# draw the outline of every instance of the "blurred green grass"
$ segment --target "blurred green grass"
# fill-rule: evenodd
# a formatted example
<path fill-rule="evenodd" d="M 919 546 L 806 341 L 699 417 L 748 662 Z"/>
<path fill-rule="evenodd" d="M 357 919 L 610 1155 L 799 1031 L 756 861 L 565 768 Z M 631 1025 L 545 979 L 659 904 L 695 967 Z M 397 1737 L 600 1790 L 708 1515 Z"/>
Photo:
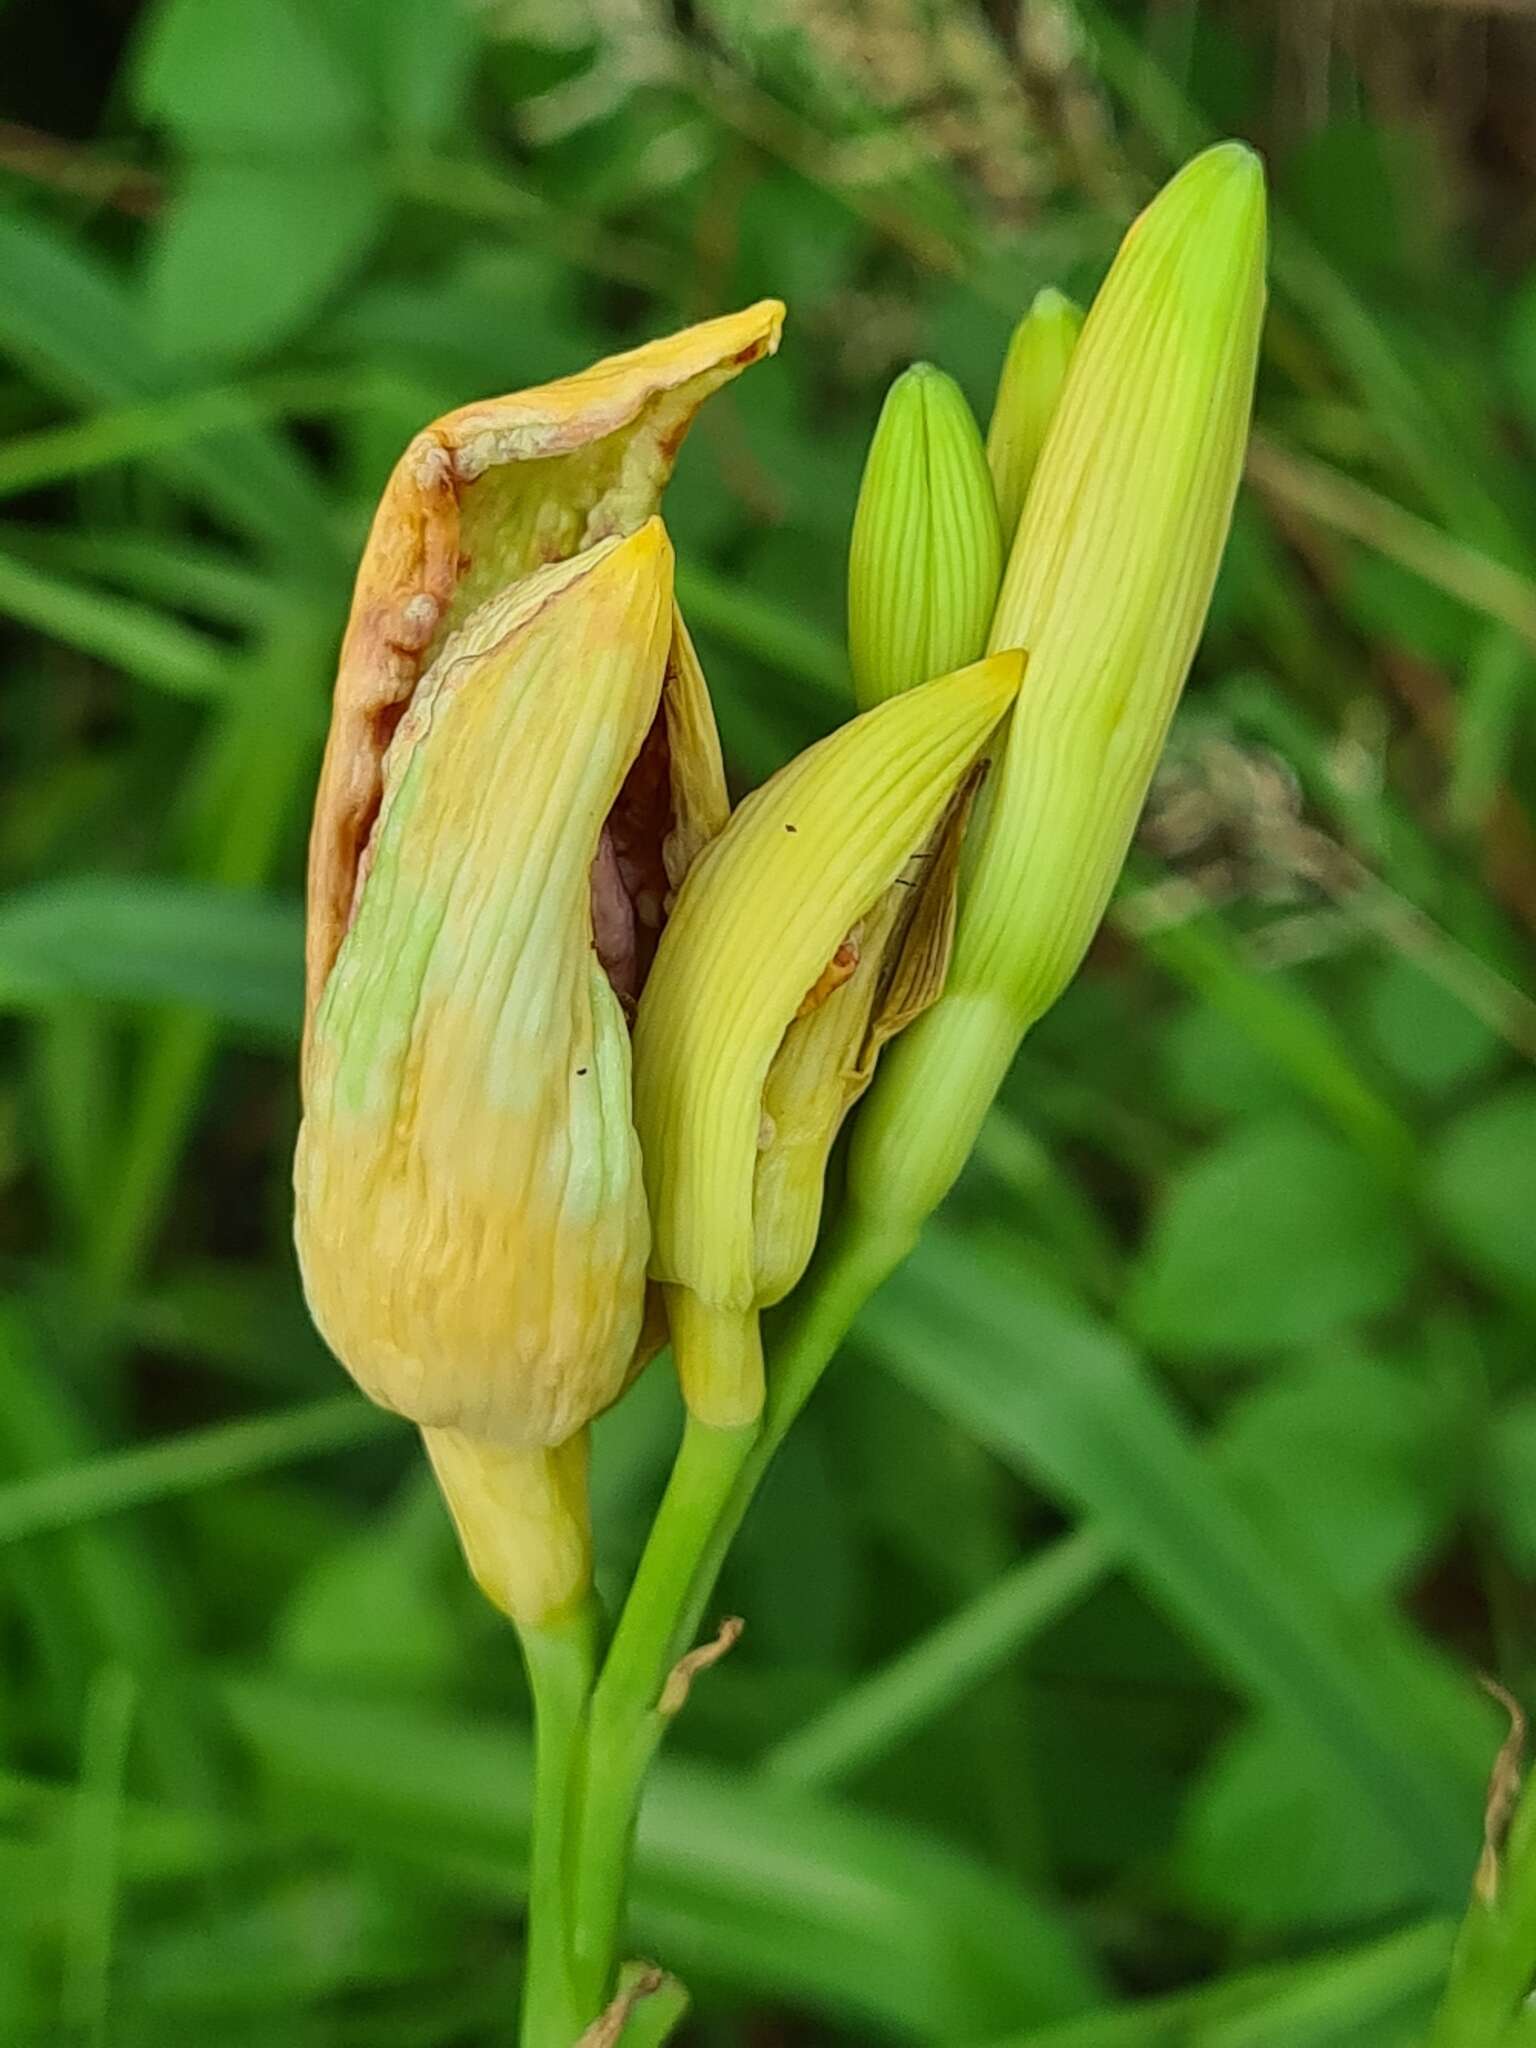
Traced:
<path fill-rule="evenodd" d="M 1005 2048 L 1391 2048 L 1420 2038 L 1473 1861 L 1498 1725 L 1473 1673 L 1531 1699 L 1536 1672 L 1536 1082 L 1536 747 L 1536 219 L 1521 111 L 1536 80 L 1536 28 L 1479 7 L 1322 13 L 1201 1 L 698 0 L 687 10 L 410 0 L 169 0 L 0 9 L 0 619 L 0 2036 L 8 2043 L 481 2047 L 510 2037 L 527 1798 L 525 1710 L 510 1642 L 468 1588 L 406 1432 L 352 1399 L 304 1321 L 287 1237 L 302 848 L 350 566 L 388 463 L 425 418 L 770 291 L 791 303 L 784 351 L 703 413 L 666 506 L 738 787 L 845 714 L 841 572 L 862 450 L 888 376 L 918 354 L 945 362 L 983 412 L 1012 316 L 1048 281 L 1087 296 L 1135 204 L 1185 151 L 1226 130 L 1266 149 L 1276 194 L 1274 296 L 1253 465 L 1202 658 L 1114 917 L 1077 987 L 1029 1043 L 940 1232 L 868 1314 L 745 1529 L 723 1596 L 750 1631 L 693 1699 L 644 1829 L 635 1931 L 695 1985 L 697 2045 L 884 2040 Z M 675 1400 L 656 1373 L 601 1427 L 596 1480 L 612 1584 L 636 1550 L 675 1434 Z"/>

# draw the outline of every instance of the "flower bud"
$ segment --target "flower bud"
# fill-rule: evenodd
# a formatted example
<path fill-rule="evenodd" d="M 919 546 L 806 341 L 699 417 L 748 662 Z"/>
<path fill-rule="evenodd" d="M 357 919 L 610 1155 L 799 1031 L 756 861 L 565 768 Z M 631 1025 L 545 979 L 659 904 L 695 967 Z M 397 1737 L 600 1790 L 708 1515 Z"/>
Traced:
<path fill-rule="evenodd" d="M 295 1165 L 296 1237 L 307 1296 L 321 1333 L 367 1393 L 419 1423 L 474 1574 L 505 1611 L 536 1624 L 580 1596 L 590 1575 L 583 1431 L 660 1339 L 645 1280 L 649 1227 L 631 1108 L 629 1024 L 673 891 L 728 812 L 719 746 L 701 672 L 672 600 L 672 550 L 653 511 L 694 412 L 707 394 L 776 345 L 782 307 L 768 301 L 536 390 L 462 409 L 417 436 L 386 486 L 358 576 L 311 835 L 303 1119 Z"/>
<path fill-rule="evenodd" d="M 641 1326 L 649 1236 L 630 1103 L 629 1024 L 603 945 L 633 970 L 619 930 L 631 899 L 612 882 L 620 799 L 655 722 L 671 633 L 671 551 L 658 519 L 627 540 L 610 540 L 512 585 L 452 633 L 415 693 L 386 757 L 381 805 L 360 872 L 356 908 L 313 1017 L 305 1066 L 305 1111 L 296 1164 L 297 1236 L 309 1304 L 324 1337 L 369 1395 L 419 1423 L 514 1447 L 560 1444 L 623 1388 Z"/>
<path fill-rule="evenodd" d="M 1084 316 L 1074 302 L 1052 287 L 1038 292 L 1029 310 L 1014 330 L 1005 358 L 986 438 L 986 456 L 993 480 L 1005 553 L 1011 546 L 1048 427 L 1058 401 Z"/>
<path fill-rule="evenodd" d="M 359 572 L 341 657 L 310 842 L 306 948 L 307 1015 L 311 1014 L 351 916 L 360 856 L 378 811 L 384 756 L 396 724 L 442 641 L 483 601 L 539 567 L 565 559 L 607 536 L 635 532 L 655 511 L 695 411 L 713 391 L 777 347 L 783 306 L 773 299 L 609 359 L 558 382 L 464 407 L 417 434 L 397 465 L 379 503 Z"/>
<path fill-rule="evenodd" d="M 1000 593 L 990 644 L 1029 649 L 1029 679 L 1013 712 L 967 859 L 949 990 L 895 1050 L 856 1132 L 849 1186 L 862 1209 L 909 1230 L 938 1202 L 959 1170 L 1023 1032 L 1055 1001 L 1072 977 L 1105 912 L 1199 637 L 1228 528 L 1246 442 L 1264 300 L 1265 208 L 1262 169 L 1250 150 L 1230 142 L 1204 152 L 1175 177 L 1133 225 L 1088 315 L 1039 459 Z"/>
<path fill-rule="evenodd" d="M 654 1233 L 650 1271 L 665 1284 L 678 1368 L 690 1409 L 705 1422 L 725 1427 L 752 1421 L 764 1395 L 756 1311 L 794 1286 L 814 1244 L 826 1157 L 841 1118 L 868 1079 L 880 1044 L 938 992 L 947 956 L 958 803 L 981 749 L 1019 686 L 1020 658 L 988 660 L 882 703 L 807 751 L 746 800 L 689 874 L 664 935 L 636 1024 L 636 1101 Z"/>
<path fill-rule="evenodd" d="M 1002 546 L 996 504 L 978 429 L 966 400 L 951 377 L 922 362 L 900 375 L 889 391 L 870 446 L 853 526 L 849 568 L 849 648 L 857 699 L 864 708 L 976 660 L 982 652 L 1001 574 Z"/>

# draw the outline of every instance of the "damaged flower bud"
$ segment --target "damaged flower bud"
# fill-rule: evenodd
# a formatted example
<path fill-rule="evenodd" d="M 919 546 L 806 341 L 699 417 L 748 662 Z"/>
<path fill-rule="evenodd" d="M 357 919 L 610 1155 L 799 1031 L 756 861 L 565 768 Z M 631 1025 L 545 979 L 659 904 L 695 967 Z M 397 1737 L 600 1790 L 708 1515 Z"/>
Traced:
<path fill-rule="evenodd" d="M 794 1287 L 815 1245 L 827 1156 L 843 1116 L 869 1081 L 880 1046 L 939 993 L 947 964 L 955 865 L 966 794 L 980 751 L 1017 690 L 1022 658 L 1006 653 L 886 701 L 808 750 L 745 801 L 684 883 L 640 1006 L 636 1035 L 636 1107 L 654 1230 L 651 1272 L 665 1285 L 677 1366 L 690 1410 L 707 1424 L 730 1427 L 753 1420 L 764 1396 L 756 1312 Z"/>
<path fill-rule="evenodd" d="M 634 875 L 645 810 L 624 811 L 632 773 L 652 747 L 671 630 L 671 550 L 657 519 L 628 540 L 611 540 L 512 585 L 451 635 L 418 689 L 386 756 L 382 805 L 360 869 L 357 906 L 311 1023 L 297 1175 L 299 1243 L 310 1304 L 322 1332 L 370 1396 L 424 1424 L 521 1447 L 561 1443 L 620 1391 L 640 1333 L 648 1236 L 630 1104 L 626 990 L 636 990 L 644 932 L 616 848 L 629 844 Z"/>
<path fill-rule="evenodd" d="M 303 1121 L 295 1164 L 296 1236 L 307 1297 L 321 1333 L 367 1394 L 420 1424 L 476 1577 L 518 1619 L 540 1619 L 581 1594 L 588 1570 L 583 1456 L 573 1442 L 656 1344 L 645 1291 L 650 1236 L 631 1106 L 629 1028 L 676 887 L 728 814 L 719 747 L 701 672 L 672 600 L 672 549 L 653 510 L 690 417 L 709 391 L 775 345 L 781 308 L 769 302 L 543 388 L 452 415 L 416 439 L 387 487 L 358 579 L 311 840 Z"/>

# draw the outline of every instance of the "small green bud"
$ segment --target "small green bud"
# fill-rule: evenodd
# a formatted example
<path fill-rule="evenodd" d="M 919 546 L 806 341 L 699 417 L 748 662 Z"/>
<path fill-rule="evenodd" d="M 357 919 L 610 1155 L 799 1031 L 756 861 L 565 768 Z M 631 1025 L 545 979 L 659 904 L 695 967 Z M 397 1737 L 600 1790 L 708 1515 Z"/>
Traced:
<path fill-rule="evenodd" d="M 1203 626 L 1243 464 L 1265 296 L 1265 199 L 1262 166 L 1246 146 L 1226 142 L 1188 163 L 1131 227 L 1086 320 L 1025 506 L 993 622 L 991 647 L 1028 649 L 1028 680 L 1011 714 L 967 854 L 953 961 L 946 993 L 892 1050 L 857 1126 L 849 1173 L 852 1198 L 876 1227 L 908 1233 L 942 1197 L 960 1169 L 1021 1036 L 1064 992 L 1097 930 L 1123 861 Z"/>
<path fill-rule="evenodd" d="M 1010 548 L 1082 324 L 1082 310 L 1069 298 L 1052 287 L 1040 291 L 1012 335 L 1003 366 L 986 439 L 986 454 L 994 485 L 1005 549 Z"/>
<path fill-rule="evenodd" d="M 849 571 L 849 648 L 858 703 L 865 709 L 931 678 L 967 666 L 982 654 L 1002 571 L 1002 540 L 995 500 L 979 432 L 969 405 L 952 378 L 924 362 L 900 375 L 887 395 L 868 454 L 852 531 Z"/>

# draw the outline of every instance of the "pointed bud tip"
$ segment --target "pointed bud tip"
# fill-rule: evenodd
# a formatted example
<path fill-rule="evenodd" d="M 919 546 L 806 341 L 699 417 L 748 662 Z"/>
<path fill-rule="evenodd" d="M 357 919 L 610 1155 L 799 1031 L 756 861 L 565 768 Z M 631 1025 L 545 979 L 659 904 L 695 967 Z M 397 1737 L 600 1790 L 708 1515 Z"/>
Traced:
<path fill-rule="evenodd" d="M 1254 149 L 1240 141 L 1228 141 L 1213 146 L 1195 161 L 1193 168 L 1203 166 L 1212 212 L 1219 211 L 1233 229 L 1259 227 L 1264 220 L 1267 204 L 1266 179 L 1263 161 Z"/>
<path fill-rule="evenodd" d="M 624 584 L 649 587 L 670 585 L 675 551 L 660 515 L 653 515 L 631 533 L 595 544 L 587 553 L 591 558 L 588 589 L 614 588 Z M 585 557 L 579 555 L 573 559 L 579 565 Z"/>
<path fill-rule="evenodd" d="M 1230 141 L 1213 145 L 1185 165 L 1152 200 L 1129 229 L 1100 300 L 1112 290 L 1117 272 L 1129 259 L 1131 273 L 1152 280 L 1158 263 L 1166 256 L 1177 268 L 1187 309 L 1224 327 L 1241 295 L 1254 294 L 1253 304 L 1262 303 L 1262 280 L 1267 254 L 1267 204 L 1265 175 L 1261 158 L 1244 143 Z"/>
<path fill-rule="evenodd" d="M 1147 212 L 1188 208 L 1191 214 L 1199 214 L 1203 228 L 1236 234 L 1261 225 L 1266 211 L 1266 180 L 1262 158 L 1248 145 L 1234 139 L 1211 145 L 1183 167 L 1154 200 Z"/>
<path fill-rule="evenodd" d="M 934 404 L 966 404 L 956 382 L 949 374 L 931 362 L 920 360 L 911 364 L 895 378 L 889 388 L 882 412 L 882 424 L 887 416 L 900 417 L 908 407 L 917 407 L 925 418 L 928 407 Z"/>
<path fill-rule="evenodd" d="M 973 666 L 980 671 L 991 671 L 983 677 L 984 686 L 995 698 L 1001 707 L 1006 708 L 1021 687 L 1028 660 L 1027 651 L 1021 648 L 1009 648 L 985 658 Z"/>
<path fill-rule="evenodd" d="M 629 554 L 631 559 L 638 561 L 663 558 L 671 555 L 672 549 L 665 525 L 659 514 L 653 514 L 621 543 L 621 551 Z"/>
<path fill-rule="evenodd" d="M 920 686 L 914 695 L 929 693 L 958 715 L 963 709 L 973 709 L 981 722 L 988 723 L 1000 719 L 1019 691 L 1028 657 L 1023 650 L 1011 648 L 990 655 Z"/>
<path fill-rule="evenodd" d="M 1025 317 L 1030 321 L 1039 323 L 1066 322 L 1075 325 L 1081 325 L 1082 311 L 1075 301 L 1055 286 L 1046 286 L 1037 291 Z"/>
<path fill-rule="evenodd" d="M 1263 161 L 1257 150 L 1241 140 L 1227 139 L 1210 146 L 1191 160 L 1189 168 L 1205 167 L 1206 174 L 1241 183 L 1250 189 L 1262 188 L 1264 181 Z"/>

